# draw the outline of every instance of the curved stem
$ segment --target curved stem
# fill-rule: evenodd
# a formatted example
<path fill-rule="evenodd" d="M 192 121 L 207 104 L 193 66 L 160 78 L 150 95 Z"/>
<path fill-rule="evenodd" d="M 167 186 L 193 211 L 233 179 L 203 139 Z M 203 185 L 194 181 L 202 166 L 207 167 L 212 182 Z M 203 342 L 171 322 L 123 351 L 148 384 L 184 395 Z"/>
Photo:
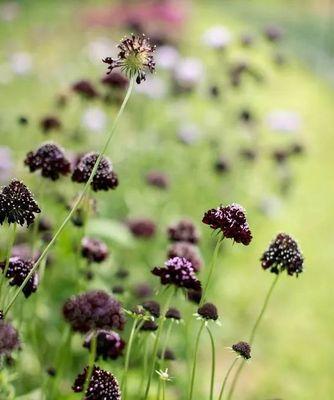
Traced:
<path fill-rule="evenodd" d="M 196 372 L 197 356 L 200 338 L 201 336 L 201 334 L 205 325 L 205 321 L 203 321 L 199 330 L 197 336 L 195 344 L 195 347 L 193 361 L 193 365 L 190 383 L 189 396 L 188 400 L 192 400 L 193 396 L 194 383 L 195 379 Z"/>
<path fill-rule="evenodd" d="M 121 116 L 130 97 L 133 87 L 134 83 L 134 79 L 131 79 L 126 95 L 123 101 L 119 111 L 112 125 L 110 132 L 104 145 L 95 163 L 89 178 L 84 187 L 83 190 L 75 203 L 69 213 L 64 220 L 51 240 L 45 248 L 29 273 L 21 285 L 17 290 L 9 303 L 4 311 L 4 317 L 6 315 L 15 302 L 20 293 L 36 270 L 41 262 L 46 256 L 50 249 L 53 245 L 67 224 L 71 219 L 76 210 L 80 204 L 85 195 L 88 190 L 97 170 L 99 165 L 102 158 L 106 152 L 110 142 L 113 136 L 118 125 L 119 120 Z"/>
<path fill-rule="evenodd" d="M 269 303 L 272 293 L 275 287 L 279 277 L 279 274 L 277 274 L 274 279 L 272 283 L 266 296 L 260 312 L 256 320 L 251 332 L 248 343 L 251 345 L 253 344 L 259 325 L 261 321 Z M 239 378 L 245 364 L 246 359 L 245 361 L 244 359 L 241 364 L 239 366 L 236 372 L 232 382 L 230 390 L 228 396 L 228 400 L 232 399 L 233 394 Z"/>
<path fill-rule="evenodd" d="M 235 365 L 240 357 L 241 356 L 237 356 L 232 363 L 227 372 L 224 379 L 219 396 L 218 400 L 221 400 L 222 398 L 223 393 L 228 379 L 230 374 L 232 371 Z"/>
<path fill-rule="evenodd" d="M 14 245 L 16 236 L 17 224 L 15 223 L 14 222 L 13 227 L 12 232 L 11 232 L 7 249 L 6 253 L 5 266 L 2 274 L 0 280 L 0 295 L 2 298 L 3 293 L 2 292 L 2 288 L 6 275 L 8 271 L 11 253 Z M 5 301 L 5 295 L 4 297 L 4 303 Z"/>
<path fill-rule="evenodd" d="M 153 376 L 157 355 L 159 342 L 163 327 L 165 319 L 165 315 L 169 307 L 172 298 L 174 294 L 174 289 L 172 286 L 170 289 L 170 293 L 167 298 L 166 302 L 161 312 L 160 321 L 157 332 L 154 344 L 152 357 L 152 361 L 148 377 L 148 379 L 145 392 L 143 399 L 147 400 L 149 394 L 151 382 Z"/>
<path fill-rule="evenodd" d="M 127 399 L 126 398 L 127 392 L 127 375 L 129 366 L 130 358 L 133 342 L 135 337 L 137 324 L 138 320 L 136 319 L 135 319 L 131 330 L 129 339 L 126 352 L 124 370 L 121 383 L 121 389 L 123 396 L 123 400 Z"/>
<path fill-rule="evenodd" d="M 205 285 L 203 289 L 202 295 L 200 303 L 200 306 L 204 304 L 207 291 L 208 291 L 210 283 L 211 283 L 212 276 L 216 266 L 219 250 L 221 246 L 223 239 L 223 237 L 218 236 L 217 242 L 215 247 L 214 252 L 209 271 L 207 279 Z"/>
<path fill-rule="evenodd" d="M 89 364 L 87 372 L 86 379 L 84 386 L 83 393 L 83 400 L 87 399 L 86 398 L 86 393 L 92 376 L 94 368 L 95 360 L 96 360 L 97 342 L 97 333 L 93 332 L 92 338 L 90 344 L 90 351 Z"/>
<path fill-rule="evenodd" d="M 207 330 L 209 334 L 210 338 L 212 354 L 212 365 L 211 372 L 210 391 L 210 400 L 213 400 L 214 385 L 215 375 L 215 367 L 216 363 L 215 350 L 215 345 L 213 336 L 211 331 L 207 325 Z"/>

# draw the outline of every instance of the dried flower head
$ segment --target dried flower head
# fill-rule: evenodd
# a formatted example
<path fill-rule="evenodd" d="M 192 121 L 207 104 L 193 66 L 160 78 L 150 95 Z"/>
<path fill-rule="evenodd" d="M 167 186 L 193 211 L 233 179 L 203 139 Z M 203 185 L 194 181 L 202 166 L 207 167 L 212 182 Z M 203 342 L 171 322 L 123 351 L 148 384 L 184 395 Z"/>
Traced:
<path fill-rule="evenodd" d="M 155 63 L 152 54 L 156 47 L 151 45 L 149 39 L 144 34 L 139 36 L 133 34 L 128 38 L 124 38 L 118 46 L 119 51 L 117 60 L 110 57 L 101 60 L 110 66 L 108 66 L 109 73 L 116 68 L 120 68 L 123 73 L 130 79 L 136 76 L 136 83 L 139 84 L 146 79 L 146 72 L 148 71 L 152 73 L 155 71 Z"/>
<path fill-rule="evenodd" d="M 142 306 L 146 311 L 150 313 L 153 317 L 158 318 L 160 317 L 160 304 L 157 302 L 152 300 L 148 300 L 143 303 Z"/>
<path fill-rule="evenodd" d="M 98 367 L 94 365 L 90 380 L 85 394 L 84 400 L 121 400 L 121 394 L 120 390 L 119 385 L 115 377 L 110 372 L 103 370 Z M 85 383 L 87 379 L 88 371 L 88 367 L 86 367 L 81 374 L 78 375 L 72 387 L 72 390 L 77 393 L 83 392 L 85 388 Z"/>
<path fill-rule="evenodd" d="M 156 231 L 156 227 L 155 223 L 151 220 L 147 218 L 135 218 L 127 221 L 127 225 L 131 232 L 135 237 L 147 239 L 152 237 L 155 235 Z"/>
<path fill-rule="evenodd" d="M 33 261 L 29 260 L 25 260 L 18 257 L 10 257 L 8 267 L 6 274 L 6 278 L 8 278 L 10 286 L 16 286 L 20 287 L 23 282 L 30 272 L 34 265 Z M 22 291 L 27 299 L 32 293 L 36 292 L 38 287 L 39 279 L 38 273 L 35 272 L 30 278 L 27 283 L 24 287 Z M 5 261 L 0 263 L 0 270 L 4 271 L 6 263 Z"/>
<path fill-rule="evenodd" d="M 29 152 L 26 157 L 24 164 L 28 166 L 31 172 L 35 172 L 37 170 L 41 170 L 41 175 L 46 178 L 49 178 L 54 181 L 59 179 L 60 175 L 66 175 L 70 172 L 71 168 L 70 163 L 66 158 L 63 151 L 60 147 L 53 143 L 46 143 L 41 146 L 34 152 Z"/>
<path fill-rule="evenodd" d="M 281 272 L 285 271 L 291 276 L 295 274 L 297 277 L 303 270 L 303 265 L 304 259 L 296 241 L 292 237 L 287 234 L 283 233 L 279 233 L 276 237 L 271 243 L 268 248 L 263 254 L 261 258 L 261 264 L 264 269 L 270 269 L 270 272 L 277 274 Z"/>
<path fill-rule="evenodd" d="M 184 258 L 179 257 L 175 257 L 170 259 L 166 262 L 164 267 L 155 267 L 152 271 L 153 275 L 160 277 L 161 285 L 167 285 L 171 284 L 181 288 L 200 290 L 201 286 L 201 282 L 196 277 L 194 269 L 192 265 L 189 261 Z"/>
<path fill-rule="evenodd" d="M 6 219 L 9 224 L 13 223 L 17 223 L 23 226 L 26 222 L 27 226 L 28 226 L 34 222 L 35 217 L 34 213 L 40 213 L 41 211 L 34 199 L 29 189 L 21 182 L 17 180 L 12 180 L 9 185 L 2 188 L 0 194 L 0 224 L 2 225 Z"/>
<path fill-rule="evenodd" d="M 181 320 L 181 314 L 179 310 L 175 308 L 172 307 L 168 309 L 165 315 L 166 318 L 168 319 L 172 319 L 177 321 Z"/>
<path fill-rule="evenodd" d="M 40 122 L 40 126 L 44 133 L 48 133 L 53 130 L 60 130 L 62 126 L 61 122 L 58 117 L 54 116 L 45 116 Z"/>
<path fill-rule="evenodd" d="M 90 262 L 94 262 L 98 263 L 102 262 L 107 259 L 109 253 L 107 245 L 102 241 L 97 239 L 88 237 L 84 237 L 82 240 L 81 245 L 81 253 L 84 258 L 85 258 Z"/>
<path fill-rule="evenodd" d="M 17 330 L 9 323 L 2 320 L 0 320 L 0 356 L 4 355 L 9 356 L 13 350 L 17 349 L 18 348 L 20 343 L 19 340 L 19 336 Z"/>
<path fill-rule="evenodd" d="M 94 191 L 114 189 L 118 186 L 118 179 L 117 174 L 113 171 L 111 162 L 105 157 L 102 157 L 96 172 L 91 183 L 91 186 Z M 88 180 L 93 170 L 95 164 L 98 158 L 98 153 L 90 152 L 85 155 L 80 159 L 73 172 L 72 176 L 72 180 L 79 183 L 86 183 Z"/>
<path fill-rule="evenodd" d="M 116 359 L 122 355 L 123 350 L 125 346 L 125 342 L 121 338 L 119 334 L 113 331 L 106 330 L 102 329 L 98 329 L 96 333 L 91 331 L 86 337 L 83 346 L 88 349 L 90 349 L 92 340 L 94 334 L 96 334 L 96 341 L 97 339 L 96 348 L 96 358 L 102 357 L 104 360 L 109 359 Z"/>
<path fill-rule="evenodd" d="M 238 354 L 246 360 L 251 358 L 251 346 L 246 342 L 240 341 L 232 346 L 232 349 Z"/>
<path fill-rule="evenodd" d="M 193 244 L 197 244 L 200 238 L 199 233 L 196 227 L 193 222 L 187 219 L 183 219 L 168 227 L 167 231 L 169 240 L 175 242 L 188 242 Z"/>
<path fill-rule="evenodd" d="M 208 210 L 204 215 L 202 222 L 210 226 L 213 230 L 219 229 L 223 233 L 224 237 L 228 238 L 232 238 L 235 242 L 240 243 L 247 245 L 252 241 L 252 235 L 248 223 L 246 219 L 245 211 L 242 206 L 234 203 L 225 207 L 221 206 L 217 207 L 219 208 Z"/>
<path fill-rule="evenodd" d="M 92 99 L 98 97 L 98 93 L 95 88 L 90 81 L 86 80 L 80 80 L 72 85 L 72 90 L 76 93 L 87 99 Z"/>
<path fill-rule="evenodd" d="M 206 303 L 202 305 L 204 306 L 199 307 L 197 311 L 197 314 L 202 318 L 206 320 L 211 320 L 215 321 L 219 318 L 217 309 L 215 305 L 211 303 Z"/>
<path fill-rule="evenodd" d="M 171 245 L 168 249 L 167 254 L 167 258 L 179 257 L 183 257 L 190 261 L 195 271 L 196 272 L 197 272 L 201 269 L 202 265 L 202 259 L 199 252 L 198 248 L 190 243 L 186 242 L 176 242 Z"/>
<path fill-rule="evenodd" d="M 67 300 L 63 307 L 63 314 L 66 321 L 69 322 L 73 330 L 78 332 L 85 333 L 93 329 L 117 329 L 122 330 L 125 323 L 125 317 L 119 302 L 104 291 L 91 291 L 80 295 L 74 296 Z"/>

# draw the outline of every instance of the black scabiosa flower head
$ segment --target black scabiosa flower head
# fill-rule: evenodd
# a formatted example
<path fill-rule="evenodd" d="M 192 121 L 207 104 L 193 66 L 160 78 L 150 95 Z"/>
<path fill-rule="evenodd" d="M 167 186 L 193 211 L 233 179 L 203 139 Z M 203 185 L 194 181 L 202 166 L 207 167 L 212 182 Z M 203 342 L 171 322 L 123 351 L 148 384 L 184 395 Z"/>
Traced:
<path fill-rule="evenodd" d="M 163 355 L 163 351 L 160 351 L 158 354 L 159 359 L 162 359 L 168 361 L 173 361 L 177 358 L 176 357 L 174 353 L 170 348 L 166 348 Z"/>
<path fill-rule="evenodd" d="M 98 367 L 94 365 L 90 380 L 85 394 L 84 400 L 121 400 L 121 394 L 120 390 L 119 385 L 115 377 L 110 372 L 103 370 Z M 77 393 L 80 393 L 84 391 L 88 373 L 88 367 L 86 367 L 82 373 L 78 375 L 72 387 L 72 390 Z"/>
<path fill-rule="evenodd" d="M 193 244 L 197 244 L 200 238 L 199 233 L 196 227 L 193 222 L 187 219 L 183 219 L 168 227 L 167 232 L 169 240 L 173 242 L 188 242 Z"/>
<path fill-rule="evenodd" d="M 26 224 L 28 226 L 34 222 L 35 218 L 35 213 L 39 213 L 41 211 L 28 188 L 21 182 L 17 180 L 12 180 L 9 185 L 2 188 L 0 194 L 0 224 L 2 225 L 6 219 L 9 224 L 14 223 L 22 225 Z"/>
<path fill-rule="evenodd" d="M 170 259 L 166 262 L 164 267 L 155 267 L 152 271 L 153 275 L 160 277 L 161 285 L 174 285 L 180 288 L 200 290 L 201 286 L 201 282 L 197 279 L 193 266 L 187 259 L 179 257 L 175 257 Z"/>
<path fill-rule="evenodd" d="M 118 46 L 119 51 L 117 60 L 110 57 L 101 60 L 110 66 L 108 66 L 109 73 L 116 68 L 120 68 L 123 73 L 130 79 L 136 77 L 137 84 L 139 84 L 146 79 L 146 72 L 148 71 L 152 73 L 155 71 L 155 64 L 152 53 L 155 49 L 155 46 L 151 45 L 150 41 L 144 34 L 136 36 L 132 33 L 131 37 L 124 38 Z"/>
<path fill-rule="evenodd" d="M 23 282 L 30 272 L 34 265 L 33 261 L 29 260 L 25 260 L 18 257 L 10 257 L 8 267 L 6 274 L 6 278 L 8 278 L 10 286 L 16 286 L 20 287 Z M 23 293 L 27 299 L 32 293 L 37 291 L 39 280 L 38 273 L 34 272 L 23 289 Z M 0 263 L 0 270 L 4 271 L 6 263 L 5 261 Z"/>
<path fill-rule="evenodd" d="M 215 321 L 218 320 L 218 313 L 217 309 L 215 305 L 211 303 L 206 303 L 197 309 L 197 315 L 206 320 L 211 320 Z"/>
<path fill-rule="evenodd" d="M 102 262 L 107 259 L 108 255 L 109 254 L 107 245 L 102 241 L 94 238 L 85 237 L 82 239 L 81 246 L 81 252 L 82 256 L 88 260 L 90 262 L 94 262 L 98 263 Z"/>
<path fill-rule="evenodd" d="M 51 116 L 46 116 L 40 120 L 40 126 L 44 133 L 48 133 L 53 130 L 60 130 L 62 126 L 61 122 L 58 117 L 50 115 Z"/>
<path fill-rule="evenodd" d="M 191 289 L 187 291 L 187 299 L 191 302 L 196 304 L 200 304 L 202 297 L 202 289 L 196 290 Z"/>
<path fill-rule="evenodd" d="M 224 237 L 233 239 L 235 242 L 240 243 L 247 245 L 251 242 L 252 236 L 246 217 L 244 208 L 238 204 L 233 203 L 233 204 L 226 206 L 227 207 L 219 206 L 218 208 L 207 211 L 204 215 L 202 222 L 208 225 L 215 230 L 219 230 L 223 233 Z"/>
<path fill-rule="evenodd" d="M 143 308 L 152 316 L 156 318 L 159 318 L 160 316 L 160 304 L 157 302 L 153 300 L 147 300 L 149 301 L 145 301 L 142 305 Z"/>
<path fill-rule="evenodd" d="M 133 291 L 134 296 L 138 299 L 141 299 L 146 298 L 151 296 L 153 292 L 151 285 L 145 282 L 141 283 L 139 283 L 134 286 Z"/>
<path fill-rule="evenodd" d="M 31 173 L 37 170 L 41 170 L 41 175 L 54 181 L 59 179 L 60 175 L 66 175 L 70 172 L 71 168 L 70 163 L 66 158 L 63 151 L 60 147 L 53 143 L 46 143 L 41 146 L 34 152 L 29 152 L 26 157 L 24 164 L 29 167 Z"/>
<path fill-rule="evenodd" d="M 102 84 L 112 89 L 116 89 L 123 90 L 127 87 L 129 82 L 127 78 L 122 74 L 118 72 L 115 71 L 110 73 L 102 78 L 101 81 Z"/>
<path fill-rule="evenodd" d="M 9 323 L 2 320 L 0 320 L 0 356 L 4 355 L 9 356 L 15 349 L 19 348 L 20 343 L 19 340 L 19 336 L 17 330 Z"/>
<path fill-rule="evenodd" d="M 179 310 L 175 308 L 172 307 L 168 309 L 165 315 L 166 318 L 168 319 L 172 319 L 178 321 L 182 320 L 181 319 L 181 314 Z"/>
<path fill-rule="evenodd" d="M 92 291 L 72 297 L 66 301 L 63 307 L 63 314 L 65 319 L 71 326 L 74 331 L 85 333 L 93 329 L 117 329 L 121 330 L 124 328 L 125 318 L 120 303 L 104 291 Z"/>
<path fill-rule="evenodd" d="M 140 328 L 141 331 L 153 332 L 157 330 L 158 329 L 158 325 L 155 321 L 151 320 L 147 320 L 143 322 Z"/>
<path fill-rule="evenodd" d="M 121 338 L 119 334 L 113 331 L 105 330 L 100 328 L 96 333 L 94 332 L 89 333 L 86 337 L 83 346 L 88 349 L 90 349 L 92 340 L 94 334 L 96 334 L 97 345 L 96 350 L 96 354 L 97 358 L 102 357 L 104 360 L 109 359 L 116 359 L 122 355 L 123 350 L 125 346 L 125 342 Z"/>
<path fill-rule="evenodd" d="M 162 172 L 158 171 L 150 171 L 146 176 L 146 180 L 148 184 L 148 185 L 153 186 L 160 189 L 167 189 L 169 186 L 169 180 L 167 175 Z"/>
<path fill-rule="evenodd" d="M 295 274 L 297 277 L 303 270 L 303 265 L 304 259 L 296 241 L 292 237 L 287 234 L 283 233 L 279 233 L 276 237 L 271 243 L 268 248 L 263 254 L 261 258 L 261 264 L 264 270 L 269 269 L 273 273 L 278 274 L 281 272 L 285 271 L 291 276 Z"/>
<path fill-rule="evenodd" d="M 279 26 L 275 25 L 267 25 L 264 30 L 264 34 L 267 40 L 274 43 L 275 42 L 277 42 L 281 40 L 284 34 L 284 33 L 283 29 Z"/>
<path fill-rule="evenodd" d="M 86 80 L 80 80 L 72 85 L 72 91 L 87 99 L 92 99 L 98 97 L 98 93 L 95 88 L 90 81 Z"/>
<path fill-rule="evenodd" d="M 214 167 L 217 173 L 221 174 L 229 172 L 231 168 L 230 163 L 226 157 L 222 155 L 215 161 Z"/>
<path fill-rule="evenodd" d="M 138 238 L 148 239 L 154 236 L 156 232 L 156 227 L 155 223 L 151 220 L 147 218 L 134 218 L 127 221 L 127 225 L 133 235 Z"/>
<path fill-rule="evenodd" d="M 202 265 L 202 259 L 199 252 L 198 248 L 190 243 L 186 242 L 176 242 L 171 245 L 168 249 L 167 254 L 167 258 L 182 257 L 186 258 L 189 262 L 190 261 L 195 271 L 196 272 L 197 272 L 201 269 Z"/>
<path fill-rule="evenodd" d="M 91 188 L 95 191 L 114 189 L 118 186 L 118 179 L 117 174 L 113 171 L 111 162 L 105 157 L 102 157 L 96 172 L 91 183 Z M 88 180 L 95 164 L 98 158 L 98 153 L 90 152 L 83 156 L 75 167 L 72 176 L 72 181 L 80 183 L 86 183 Z"/>
<path fill-rule="evenodd" d="M 241 341 L 237 343 L 233 345 L 232 344 L 232 348 L 235 352 L 246 360 L 251 358 L 251 346 L 246 342 Z"/>

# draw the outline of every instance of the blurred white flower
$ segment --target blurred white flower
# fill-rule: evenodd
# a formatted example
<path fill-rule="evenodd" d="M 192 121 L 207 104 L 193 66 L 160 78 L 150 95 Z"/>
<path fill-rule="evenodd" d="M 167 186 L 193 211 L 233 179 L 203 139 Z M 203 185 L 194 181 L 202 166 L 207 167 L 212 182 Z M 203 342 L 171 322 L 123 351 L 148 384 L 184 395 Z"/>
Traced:
<path fill-rule="evenodd" d="M 13 53 L 10 58 L 10 65 L 13 72 L 18 75 L 26 75 L 30 73 L 32 69 L 33 63 L 32 58 L 30 54 L 26 52 L 16 52 L 18 53 Z"/>
<path fill-rule="evenodd" d="M 203 63 L 199 59 L 191 58 L 185 58 L 179 62 L 175 69 L 174 75 L 176 80 L 181 86 L 186 87 L 192 87 L 196 85 L 200 81 L 203 79 L 204 69 Z"/>
<path fill-rule="evenodd" d="M 155 76 L 152 77 L 148 77 L 147 76 L 146 81 L 141 82 L 141 84 L 136 86 L 135 88 L 136 92 L 143 94 L 153 99 L 159 99 L 164 98 L 167 92 L 167 87 L 165 81 Z"/>
<path fill-rule="evenodd" d="M 87 51 L 88 57 L 91 62 L 96 64 L 100 64 L 102 59 L 108 56 L 112 57 L 116 55 L 117 51 L 116 47 L 114 42 L 113 42 L 107 38 L 101 37 L 88 43 L 87 47 Z"/>
<path fill-rule="evenodd" d="M 266 119 L 268 125 L 270 129 L 277 132 L 286 133 L 295 133 L 300 129 L 301 125 L 301 118 L 299 114 L 295 112 L 291 111 L 283 110 L 276 110 L 269 113 Z"/>
<path fill-rule="evenodd" d="M 107 121 L 107 117 L 104 111 L 97 107 L 91 107 L 87 109 L 83 115 L 82 120 L 82 125 L 87 129 L 90 131 L 97 132 L 102 132 L 106 127 Z"/>
<path fill-rule="evenodd" d="M 215 49 L 222 49 L 229 45 L 231 43 L 232 37 L 231 32 L 226 28 L 222 26 L 214 26 L 205 32 L 203 36 L 203 41 L 206 45 Z"/>
<path fill-rule="evenodd" d="M 199 139 L 200 135 L 200 132 L 198 126 L 194 124 L 188 123 L 181 126 L 178 133 L 178 136 L 181 142 L 188 145 L 196 143 Z"/>
<path fill-rule="evenodd" d="M 180 56 L 178 50 L 175 48 L 171 46 L 166 45 L 164 46 L 158 47 L 156 51 L 154 56 L 156 63 L 157 67 L 160 68 L 169 70 L 173 69 L 178 61 Z"/>
<path fill-rule="evenodd" d="M 11 154 L 11 150 L 7 147 L 0 147 L 0 179 L 1 183 L 2 183 L 6 182 L 9 178 L 11 174 L 11 171 L 13 167 L 13 162 Z"/>
<path fill-rule="evenodd" d="M 282 205 L 281 200 L 277 197 L 272 196 L 270 197 L 265 197 L 260 201 L 259 208 L 261 212 L 265 215 L 269 217 L 274 217 L 278 215 L 281 209 Z"/>

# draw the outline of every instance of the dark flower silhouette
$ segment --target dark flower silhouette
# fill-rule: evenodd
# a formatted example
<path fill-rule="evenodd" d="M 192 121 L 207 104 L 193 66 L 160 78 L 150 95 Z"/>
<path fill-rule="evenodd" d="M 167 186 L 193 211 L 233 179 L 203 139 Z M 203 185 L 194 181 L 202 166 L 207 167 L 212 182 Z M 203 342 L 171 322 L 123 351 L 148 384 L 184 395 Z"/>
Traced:
<path fill-rule="evenodd" d="M 134 218 L 127 221 L 127 225 L 131 232 L 135 237 L 147 239 L 152 237 L 155 235 L 156 231 L 156 227 L 155 223 L 151 220 L 147 218 Z"/>
<path fill-rule="evenodd" d="M 88 260 L 90 262 L 94 262 L 98 263 L 102 262 L 107 259 L 109 252 L 108 253 L 108 248 L 106 244 L 100 240 L 93 238 L 85 237 L 82 239 L 81 246 L 81 252 L 82 256 Z"/>
<path fill-rule="evenodd" d="M 207 320 L 211 320 L 215 321 L 219 318 L 217 309 L 215 305 L 211 303 L 206 303 L 202 305 L 204 306 L 199 307 L 197 311 L 198 315 Z"/>
<path fill-rule="evenodd" d="M 199 233 L 196 227 L 193 222 L 187 219 L 183 219 L 168 227 L 167 231 L 169 240 L 175 242 L 188 242 L 193 244 L 197 244 L 200 238 Z"/>
<path fill-rule="evenodd" d="M 190 243 L 186 242 L 176 242 L 171 245 L 168 249 L 167 256 L 167 258 L 179 257 L 183 257 L 190 261 L 195 271 L 197 272 L 201 269 L 202 265 L 202 261 L 198 248 Z"/>
<path fill-rule="evenodd" d="M 98 97 L 98 93 L 95 88 L 90 81 L 86 80 L 80 80 L 72 85 L 72 90 L 76 93 L 87 99 L 92 99 Z"/>
<path fill-rule="evenodd" d="M 143 308 L 150 313 L 153 317 L 158 318 L 160 317 L 160 305 L 158 302 L 151 300 L 147 300 L 149 301 L 145 301 L 142 305 Z"/>
<path fill-rule="evenodd" d="M 9 224 L 14 223 L 22 225 L 26 224 L 28 226 L 34 222 L 35 218 L 35 213 L 40 213 L 40 209 L 34 199 L 29 189 L 21 182 L 17 180 L 12 180 L 8 186 L 3 187 L 0 193 L 0 224 L 2 224 L 6 219 Z"/>
<path fill-rule="evenodd" d="M 17 330 L 9 323 L 2 320 L 0 320 L 0 356 L 5 355 L 9 357 L 13 350 L 18 349 L 20 344 L 19 340 L 19 336 Z"/>
<path fill-rule="evenodd" d="M 232 349 L 238 354 L 245 359 L 250 359 L 251 357 L 251 346 L 246 342 L 241 341 L 233 345 L 232 344 Z"/>
<path fill-rule="evenodd" d="M 96 354 L 97 358 L 102 357 L 104 360 L 109 359 L 116 359 L 123 354 L 122 353 L 125 346 L 125 342 L 121 338 L 119 334 L 113 331 L 106 330 L 102 329 L 98 329 L 96 333 L 94 332 L 89 333 L 86 337 L 83 346 L 88 349 L 92 348 L 91 347 L 92 335 L 96 334 L 97 345 L 96 350 Z"/>
<path fill-rule="evenodd" d="M 181 320 L 181 314 L 179 310 L 175 308 L 172 307 L 168 309 L 165 316 L 168 319 Z"/>
<path fill-rule="evenodd" d="M 58 117 L 49 115 L 51 116 L 45 116 L 40 122 L 40 126 L 44 133 L 48 133 L 53 130 L 60 130 L 62 126 L 61 122 Z"/>
<path fill-rule="evenodd" d="M 41 175 L 46 178 L 50 178 L 51 180 L 55 180 L 59 179 L 60 175 L 66 175 L 70 172 L 71 168 L 70 163 L 66 158 L 63 151 L 60 147 L 53 143 L 45 143 L 34 152 L 30 152 L 28 153 L 24 162 L 29 168 L 31 173 L 37 170 L 41 170 Z"/>
<path fill-rule="evenodd" d="M 295 274 L 297 277 L 303 270 L 303 265 L 304 259 L 296 241 L 292 237 L 287 234 L 283 233 L 279 233 L 276 237 L 271 243 L 268 248 L 264 253 L 261 258 L 261 264 L 264 269 L 269 269 L 273 273 L 278 274 L 285 271 L 291 276 Z"/>
<path fill-rule="evenodd" d="M 102 78 L 101 81 L 102 84 L 113 89 L 118 89 L 123 90 L 127 87 L 129 82 L 127 78 L 122 74 L 118 72 L 112 72 Z"/>

